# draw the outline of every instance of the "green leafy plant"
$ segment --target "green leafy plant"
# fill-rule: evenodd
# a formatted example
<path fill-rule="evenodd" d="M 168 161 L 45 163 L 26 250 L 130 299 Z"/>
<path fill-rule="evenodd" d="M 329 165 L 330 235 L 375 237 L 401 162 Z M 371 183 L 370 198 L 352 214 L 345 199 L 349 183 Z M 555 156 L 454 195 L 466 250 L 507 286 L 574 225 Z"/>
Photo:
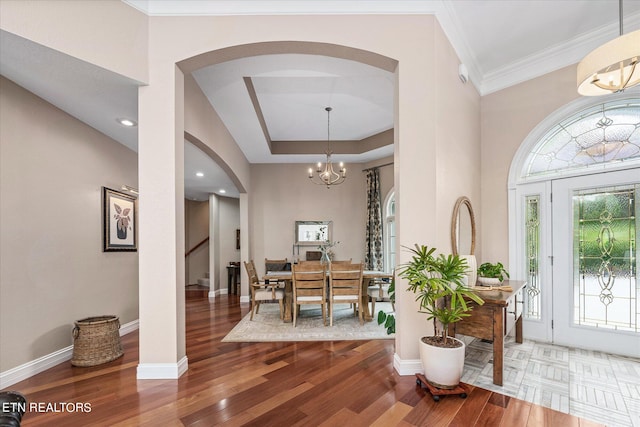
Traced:
<path fill-rule="evenodd" d="M 493 263 L 487 263 L 489 262 L 481 264 L 478 268 L 477 271 L 478 276 L 490 278 L 496 278 L 503 282 L 505 275 L 507 279 L 510 277 L 508 273 L 501 262 Z"/>
<path fill-rule="evenodd" d="M 482 299 L 470 290 L 463 281 L 468 266 L 465 259 L 455 255 L 434 254 L 436 249 L 416 244 L 414 248 L 408 248 L 413 254 L 412 259 L 400 267 L 399 276 L 409 281 L 409 290 L 417 294 L 416 300 L 420 302 L 420 312 L 427 314 L 427 320 L 433 321 L 434 336 L 439 336 L 439 343 L 444 346 L 448 345 L 449 337 L 449 326 L 454 323 L 469 315 L 472 307 L 467 300 L 473 301 L 480 305 L 484 303 Z"/>
<path fill-rule="evenodd" d="M 388 335 L 395 333 L 395 313 L 385 313 L 384 311 L 380 310 L 377 317 L 377 323 L 384 326 Z M 393 277 L 389 285 L 388 292 L 390 301 L 395 305 L 395 277 Z"/>

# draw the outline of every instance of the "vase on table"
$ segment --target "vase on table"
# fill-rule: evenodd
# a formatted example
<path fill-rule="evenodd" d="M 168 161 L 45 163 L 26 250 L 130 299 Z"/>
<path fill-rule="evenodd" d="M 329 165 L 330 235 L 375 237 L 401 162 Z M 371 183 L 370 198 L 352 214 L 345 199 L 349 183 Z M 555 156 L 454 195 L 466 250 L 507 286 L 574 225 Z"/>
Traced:
<path fill-rule="evenodd" d="M 329 258 L 328 252 L 324 251 L 322 251 L 322 255 L 320 259 L 321 264 L 324 265 L 328 267 L 330 265 L 331 261 L 330 256 Z"/>

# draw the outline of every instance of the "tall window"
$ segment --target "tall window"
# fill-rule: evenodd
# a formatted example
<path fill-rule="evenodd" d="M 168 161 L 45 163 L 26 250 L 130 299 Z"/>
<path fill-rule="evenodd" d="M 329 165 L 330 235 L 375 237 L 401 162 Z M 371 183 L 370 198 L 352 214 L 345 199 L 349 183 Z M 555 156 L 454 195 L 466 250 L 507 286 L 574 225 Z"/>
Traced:
<path fill-rule="evenodd" d="M 385 201 L 384 216 L 384 221 L 385 227 L 384 238 L 385 242 L 384 249 L 385 270 L 390 272 L 395 268 L 396 262 L 396 255 L 395 250 L 396 238 L 395 215 L 395 194 L 393 190 L 391 190 Z"/>
<path fill-rule="evenodd" d="M 540 199 L 539 195 L 527 196 L 525 200 L 526 205 L 525 216 L 526 214 L 525 225 L 526 227 L 525 240 L 527 263 L 527 285 L 526 289 L 527 293 L 526 304 L 525 317 L 538 320 L 540 319 L 540 307 L 541 293 L 539 277 L 540 251 L 540 221 L 539 217 Z"/>

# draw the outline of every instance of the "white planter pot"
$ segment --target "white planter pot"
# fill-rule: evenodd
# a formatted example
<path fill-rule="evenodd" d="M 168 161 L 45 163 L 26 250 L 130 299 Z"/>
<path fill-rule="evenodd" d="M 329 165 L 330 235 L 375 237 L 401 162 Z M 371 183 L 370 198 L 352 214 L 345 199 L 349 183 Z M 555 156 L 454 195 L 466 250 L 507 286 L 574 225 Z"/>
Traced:
<path fill-rule="evenodd" d="M 496 286 L 501 284 L 501 280 L 497 278 L 493 278 L 478 276 L 477 281 L 481 283 L 482 285 L 491 286 Z"/>
<path fill-rule="evenodd" d="M 465 343 L 455 338 L 450 338 L 462 344 L 459 348 L 448 348 L 438 347 L 425 343 L 420 339 L 419 344 L 421 360 L 427 381 L 432 385 L 439 388 L 448 389 L 452 389 L 458 386 L 463 372 L 465 353 Z"/>

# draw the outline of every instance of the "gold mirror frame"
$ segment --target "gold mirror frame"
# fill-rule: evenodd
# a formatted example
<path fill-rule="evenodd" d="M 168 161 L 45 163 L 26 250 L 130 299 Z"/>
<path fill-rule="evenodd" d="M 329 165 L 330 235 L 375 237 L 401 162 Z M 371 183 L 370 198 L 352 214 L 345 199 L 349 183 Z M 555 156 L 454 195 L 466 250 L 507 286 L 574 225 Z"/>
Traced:
<path fill-rule="evenodd" d="M 455 255 L 475 255 L 476 228 L 474 212 L 469 197 L 464 196 L 458 198 L 454 206 L 451 225 L 451 237 L 452 253 Z M 458 233 L 460 209 L 461 205 L 465 205 L 468 211 L 470 217 L 471 233 L 471 246 L 469 254 L 458 254 Z"/>

